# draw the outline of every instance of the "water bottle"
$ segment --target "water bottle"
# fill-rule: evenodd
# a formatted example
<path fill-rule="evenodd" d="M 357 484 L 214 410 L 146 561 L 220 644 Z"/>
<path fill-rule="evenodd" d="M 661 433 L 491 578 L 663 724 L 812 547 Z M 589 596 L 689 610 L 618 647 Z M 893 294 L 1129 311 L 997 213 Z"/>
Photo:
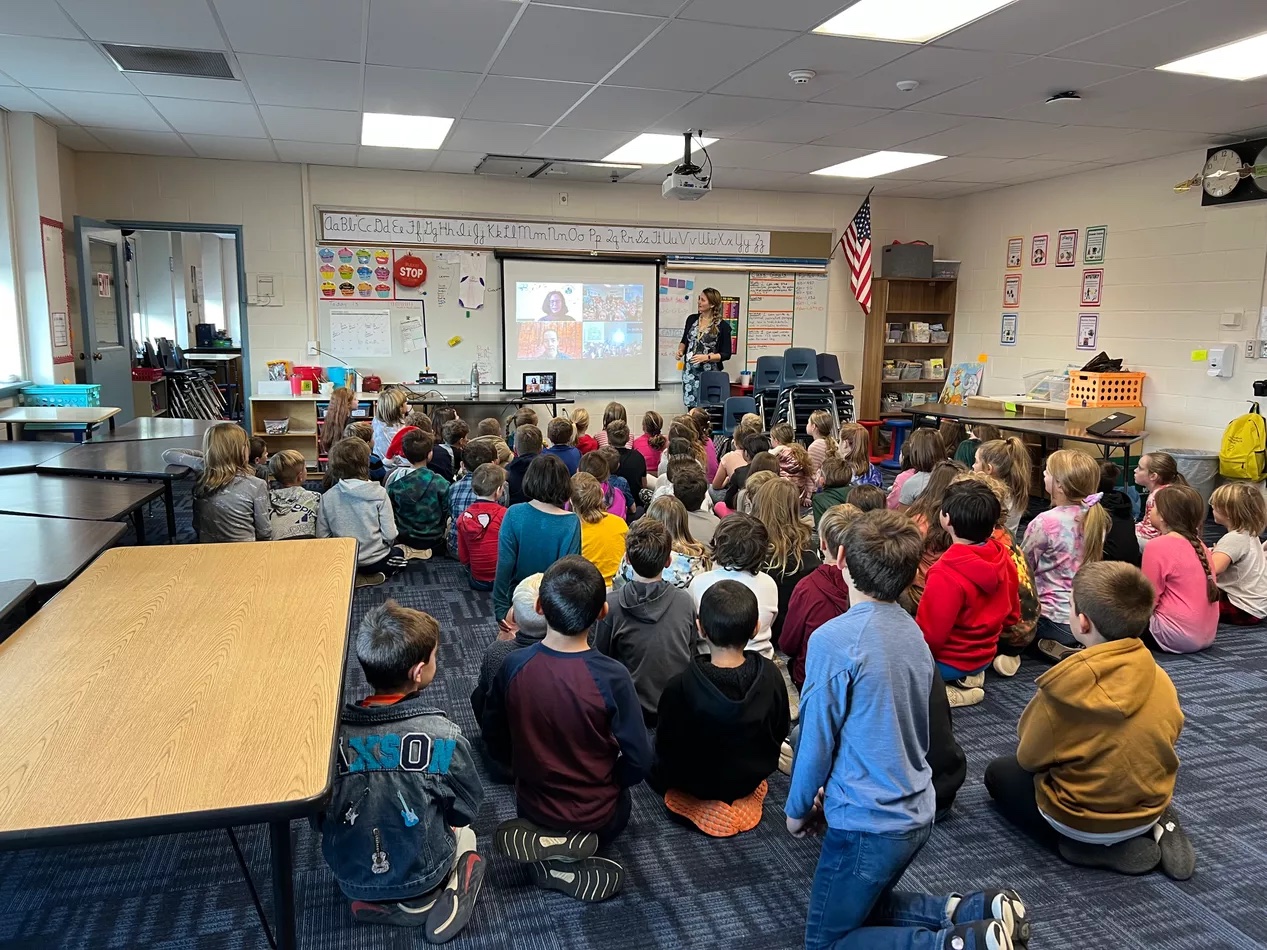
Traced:
<path fill-rule="evenodd" d="M 473 362 L 470 373 L 469 396 L 471 400 L 479 400 L 479 371 L 477 362 Z"/>

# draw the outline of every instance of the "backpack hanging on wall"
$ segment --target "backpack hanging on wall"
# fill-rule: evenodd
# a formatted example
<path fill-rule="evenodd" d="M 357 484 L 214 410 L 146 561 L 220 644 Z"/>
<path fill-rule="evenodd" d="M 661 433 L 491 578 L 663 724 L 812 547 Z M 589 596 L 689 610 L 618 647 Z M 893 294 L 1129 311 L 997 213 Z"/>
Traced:
<path fill-rule="evenodd" d="M 1260 413 L 1258 403 L 1254 401 L 1251 405 L 1251 411 L 1232 420 L 1225 429 L 1222 439 L 1219 460 L 1221 474 L 1224 478 L 1260 481 L 1267 475 L 1267 422 Z"/>

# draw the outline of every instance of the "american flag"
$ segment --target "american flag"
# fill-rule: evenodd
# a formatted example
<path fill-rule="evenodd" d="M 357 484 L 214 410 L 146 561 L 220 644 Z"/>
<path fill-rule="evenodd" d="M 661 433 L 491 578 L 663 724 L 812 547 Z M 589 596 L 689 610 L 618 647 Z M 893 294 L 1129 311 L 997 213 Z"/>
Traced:
<path fill-rule="evenodd" d="M 852 292 L 865 313 L 869 314 L 872 300 L 871 221 L 870 194 L 867 195 L 841 239 L 850 270 L 850 284 Z"/>

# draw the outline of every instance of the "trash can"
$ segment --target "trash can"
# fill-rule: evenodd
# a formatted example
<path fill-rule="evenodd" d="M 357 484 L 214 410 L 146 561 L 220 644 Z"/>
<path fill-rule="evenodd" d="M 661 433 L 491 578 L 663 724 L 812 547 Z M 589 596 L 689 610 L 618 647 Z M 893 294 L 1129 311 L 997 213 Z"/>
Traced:
<path fill-rule="evenodd" d="M 1219 481 L 1219 453 L 1215 451 L 1183 448 L 1165 448 L 1158 450 L 1173 455 L 1179 472 L 1202 497 L 1203 501 L 1208 505 L 1211 496 Z"/>

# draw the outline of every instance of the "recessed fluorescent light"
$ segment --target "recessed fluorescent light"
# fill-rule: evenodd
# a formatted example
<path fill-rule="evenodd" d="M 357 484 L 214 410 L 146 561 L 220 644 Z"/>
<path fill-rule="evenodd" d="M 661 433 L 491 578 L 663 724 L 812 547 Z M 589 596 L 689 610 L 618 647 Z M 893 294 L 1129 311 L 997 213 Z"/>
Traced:
<path fill-rule="evenodd" d="M 1267 75 L 1267 32 L 1217 47 L 1155 68 L 1159 70 L 1235 80 L 1248 80 Z"/>
<path fill-rule="evenodd" d="M 810 174 L 854 178 L 870 178 L 944 159 L 945 156 L 921 153 L 909 153 L 893 151 L 879 151 L 862 157 L 812 172 Z"/>
<path fill-rule="evenodd" d="M 681 135 L 643 133 L 604 157 L 603 162 L 630 163 L 654 166 L 664 165 L 682 157 L 684 141 Z M 717 138 L 693 138 L 693 143 L 706 147 L 714 143 Z"/>
<path fill-rule="evenodd" d="M 444 117 L 421 116 L 404 114 L 364 113 L 361 144 L 365 146 L 419 149 L 439 149 L 455 119 Z"/>
<path fill-rule="evenodd" d="M 923 43 L 933 40 L 1012 3 L 1017 0 L 860 0 L 849 8 L 817 27 L 813 32 L 845 36 L 913 43 Z"/>

